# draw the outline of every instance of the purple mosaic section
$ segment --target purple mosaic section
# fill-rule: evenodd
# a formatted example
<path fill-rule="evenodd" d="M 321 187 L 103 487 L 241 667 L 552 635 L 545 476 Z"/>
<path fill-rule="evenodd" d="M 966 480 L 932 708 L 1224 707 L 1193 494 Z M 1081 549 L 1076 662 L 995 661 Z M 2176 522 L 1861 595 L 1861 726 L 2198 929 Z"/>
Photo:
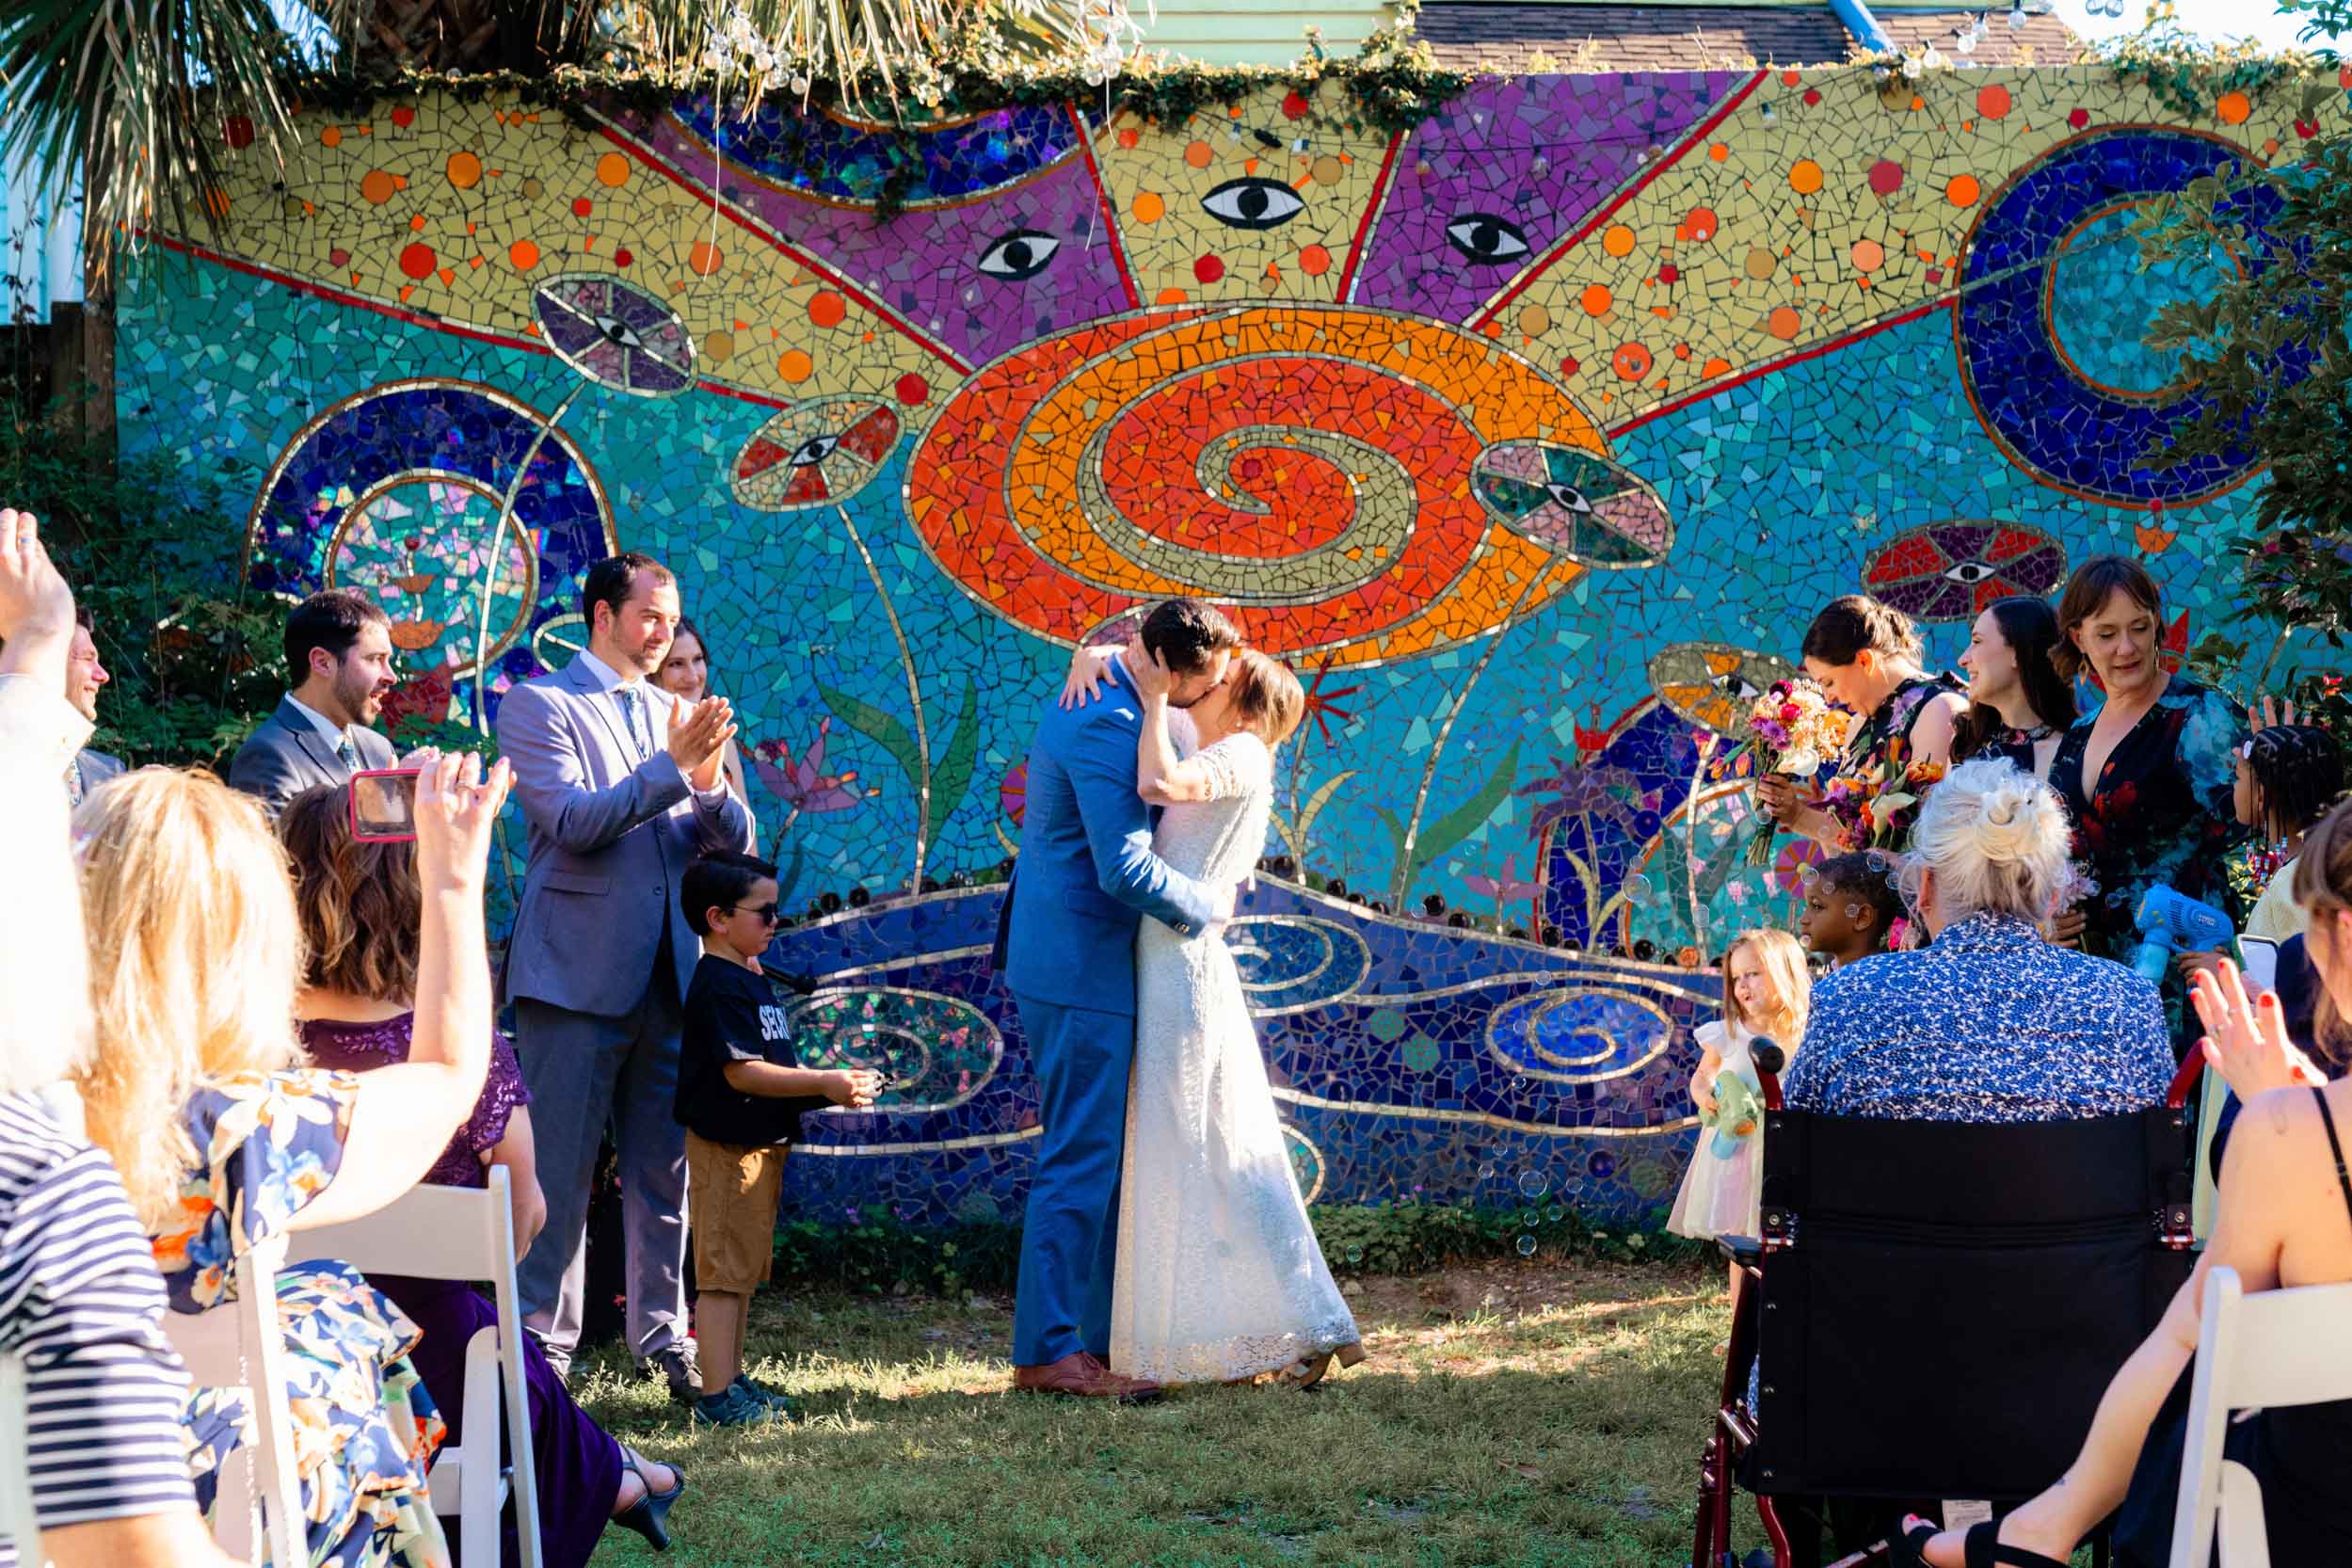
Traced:
<path fill-rule="evenodd" d="M 1740 72 L 1647 75 L 1602 74 L 1480 81 L 1410 136 L 1399 150 L 1392 180 L 1352 294 L 1354 302 L 1466 323 L 1502 287 L 1704 118 L 1710 109 L 1748 78 Z M 1472 226 L 1481 217 L 1511 226 L 1499 244 Z M 1495 260 L 1473 261 L 1464 243 Z"/>
<path fill-rule="evenodd" d="M 1055 336 L 1092 319 L 1130 308 L 1090 168 L 1082 158 L 1069 158 L 1024 183 L 960 205 L 909 209 L 879 226 L 871 211 L 836 205 L 780 191 L 734 167 L 725 168 L 720 186 L 726 198 L 789 244 L 824 262 L 923 332 L 978 366 L 1029 342 Z M 664 161 L 707 177 L 711 156 L 667 118 L 639 133 Z M 1050 258 L 1025 278 L 1005 275 L 1027 267 L 1007 263 L 1017 247 L 1032 264 L 1039 245 L 1039 234 L 1053 242 Z"/>

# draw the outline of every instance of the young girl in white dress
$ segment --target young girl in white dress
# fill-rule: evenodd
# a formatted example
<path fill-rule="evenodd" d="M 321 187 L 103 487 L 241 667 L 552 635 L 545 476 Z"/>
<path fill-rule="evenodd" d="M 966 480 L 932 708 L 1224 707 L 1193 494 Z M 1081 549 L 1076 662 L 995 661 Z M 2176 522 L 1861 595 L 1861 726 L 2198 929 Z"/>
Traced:
<path fill-rule="evenodd" d="M 1789 933 L 1766 928 L 1740 934 L 1722 956 L 1723 1017 L 1696 1031 L 1704 1054 L 1689 1087 L 1701 1119 L 1700 1139 L 1667 1224 L 1673 1233 L 1706 1240 L 1724 1234 L 1755 1236 L 1759 1225 L 1762 1128 L 1761 1078 L 1750 1053 L 1757 1038 L 1771 1038 L 1793 1062 L 1805 1024 L 1811 984 L 1802 949 Z"/>

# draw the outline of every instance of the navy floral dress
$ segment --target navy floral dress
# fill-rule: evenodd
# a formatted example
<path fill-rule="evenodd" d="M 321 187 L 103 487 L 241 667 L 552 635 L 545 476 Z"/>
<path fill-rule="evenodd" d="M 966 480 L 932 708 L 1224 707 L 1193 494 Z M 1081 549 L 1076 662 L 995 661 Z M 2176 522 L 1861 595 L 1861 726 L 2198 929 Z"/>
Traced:
<path fill-rule="evenodd" d="M 430 1505 L 425 1477 L 445 1428 L 408 1359 L 419 1331 L 350 1266 L 323 1260 L 286 1268 L 277 1277 L 278 1304 L 287 1350 L 294 1440 L 312 1568 L 446 1568 L 451 1555 Z M 182 1227 L 152 1239 L 173 1311 L 200 1312 L 233 1298 L 233 1260 L 252 1246 L 288 1229 L 293 1216 L 326 1190 L 339 1169 L 359 1080 L 348 1072 L 299 1069 L 213 1080 L 192 1095 L 183 1121 L 199 1159 L 181 1187 Z M 189 1460 L 200 1506 L 211 1513 L 220 1469 L 231 1450 L 251 1437 L 250 1416 L 241 1397 L 200 1388 L 188 1407 Z"/>
<path fill-rule="evenodd" d="M 2219 691 L 2175 674 L 2161 696 L 2115 747 L 2089 793 L 2083 789 L 2083 764 L 2099 708 L 2084 712 L 2063 737 L 2049 777 L 2074 821 L 2073 856 L 2084 864 L 2099 890 L 2085 904 L 2084 951 L 2128 964 L 2139 938 L 2134 917 L 2144 893 L 2160 884 L 2222 910 L 2237 927 L 2246 915 L 2225 872 L 2228 859 L 2250 836 L 2234 819 L 2234 751 L 2248 734 L 2244 709 Z M 2168 971 L 2162 987 L 2175 1039 L 2181 1038 L 2186 1012 L 2184 983 Z"/>
<path fill-rule="evenodd" d="M 1944 694 L 1964 694 L 1963 685 L 1950 674 L 1918 677 L 1902 682 L 1851 731 L 1837 772 L 1842 776 L 1873 781 L 1873 793 L 1893 786 L 1897 771 L 1909 768 L 1914 760 L 1911 738 L 1925 705 Z M 1899 847 L 1906 843 L 1919 807 L 1915 803 L 1894 813 L 1873 837 Z"/>

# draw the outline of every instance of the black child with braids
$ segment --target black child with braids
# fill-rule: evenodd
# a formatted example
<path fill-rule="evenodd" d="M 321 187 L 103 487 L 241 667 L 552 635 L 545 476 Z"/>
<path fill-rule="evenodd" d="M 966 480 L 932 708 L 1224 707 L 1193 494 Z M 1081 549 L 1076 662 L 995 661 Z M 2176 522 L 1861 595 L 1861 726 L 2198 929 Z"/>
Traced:
<path fill-rule="evenodd" d="M 2269 885 L 2247 920 L 2244 935 L 2281 942 L 2302 932 L 2304 920 L 2292 899 L 2295 861 L 2300 855 L 2305 836 L 2344 792 L 2345 772 L 2342 749 L 2325 730 L 2310 725 L 2289 724 L 2262 728 L 2238 748 L 2233 803 L 2238 822 L 2260 832 L 2266 847 L 2257 852 L 2257 868 L 2269 871 Z"/>

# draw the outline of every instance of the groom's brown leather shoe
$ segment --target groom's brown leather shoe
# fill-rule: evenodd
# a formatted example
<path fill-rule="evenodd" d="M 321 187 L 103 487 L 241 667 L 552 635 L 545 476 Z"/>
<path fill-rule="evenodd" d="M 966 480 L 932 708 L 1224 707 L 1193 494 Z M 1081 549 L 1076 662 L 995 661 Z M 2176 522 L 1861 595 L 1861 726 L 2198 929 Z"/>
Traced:
<path fill-rule="evenodd" d="M 1095 1398 L 1112 1398 L 1126 1402 L 1141 1402 L 1157 1398 L 1162 1392 L 1159 1384 L 1115 1373 L 1092 1355 L 1081 1352 L 1071 1354 L 1047 1366 L 1015 1368 L 1015 1387 L 1019 1391 Z"/>

